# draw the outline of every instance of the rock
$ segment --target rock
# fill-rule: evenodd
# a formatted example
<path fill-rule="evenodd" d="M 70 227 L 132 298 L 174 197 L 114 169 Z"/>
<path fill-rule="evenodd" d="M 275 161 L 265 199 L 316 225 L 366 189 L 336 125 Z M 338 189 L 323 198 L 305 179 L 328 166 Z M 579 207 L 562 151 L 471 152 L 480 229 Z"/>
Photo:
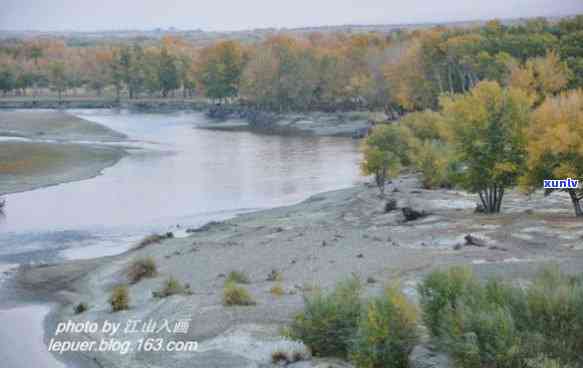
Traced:
<path fill-rule="evenodd" d="M 364 255 L 361 253 L 356 256 L 358 258 L 364 258 Z"/>
<path fill-rule="evenodd" d="M 423 211 L 418 211 L 413 209 L 409 207 L 405 207 L 401 209 L 406 222 L 417 220 L 417 219 L 425 217 L 429 215 L 427 212 Z"/>
<path fill-rule="evenodd" d="M 483 205 L 479 203 L 477 203 L 475 208 L 474 213 L 486 213 L 486 211 Z"/>
<path fill-rule="evenodd" d="M 463 247 L 463 245 L 459 243 L 458 243 L 454 245 L 453 249 L 456 250 L 461 250 Z"/>
<path fill-rule="evenodd" d="M 417 345 L 412 351 L 409 356 L 409 368 L 450 368 L 454 367 L 453 363 L 450 357 L 445 353 L 434 351 L 431 347 L 424 345 Z"/>
<path fill-rule="evenodd" d="M 386 201 L 384 211 L 385 209 L 385 213 L 388 213 L 393 211 L 397 209 L 397 201 L 394 199 L 390 199 Z"/>
<path fill-rule="evenodd" d="M 486 246 L 486 242 L 483 240 L 475 237 L 470 234 L 469 234 L 464 237 L 464 238 L 466 242 L 465 245 L 468 246 L 484 247 Z"/>

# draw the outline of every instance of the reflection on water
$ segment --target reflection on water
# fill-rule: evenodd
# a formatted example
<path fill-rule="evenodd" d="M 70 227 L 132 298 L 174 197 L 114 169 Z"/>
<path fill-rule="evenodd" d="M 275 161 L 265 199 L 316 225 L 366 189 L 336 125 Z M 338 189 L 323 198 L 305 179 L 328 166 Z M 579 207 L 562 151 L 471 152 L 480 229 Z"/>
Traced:
<path fill-rule="evenodd" d="M 314 193 L 349 186 L 358 178 L 358 146 L 352 139 L 308 137 L 287 137 L 254 134 L 247 132 L 227 132 L 193 129 L 194 124 L 207 122 L 201 113 L 147 114 L 99 110 L 95 111 L 74 111 L 77 115 L 103 124 L 127 134 L 132 141 L 132 153 L 97 178 L 8 196 L 7 216 L 0 224 L 0 261 L 21 262 L 27 257 L 32 261 L 51 261 L 65 248 L 96 245 L 102 242 L 109 243 L 155 231 L 164 231 L 178 224 L 182 226 L 196 226 L 215 218 L 227 217 L 244 209 L 257 209 L 296 202 Z M 35 249 L 43 253 L 42 257 L 33 254 Z"/>

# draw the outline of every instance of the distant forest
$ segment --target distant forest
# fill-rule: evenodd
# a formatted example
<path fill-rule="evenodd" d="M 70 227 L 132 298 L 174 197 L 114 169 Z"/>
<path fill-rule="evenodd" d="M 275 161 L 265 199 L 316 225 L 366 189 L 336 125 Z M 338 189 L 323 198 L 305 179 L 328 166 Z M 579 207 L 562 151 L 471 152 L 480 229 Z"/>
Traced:
<path fill-rule="evenodd" d="M 383 110 L 390 116 L 399 116 L 406 112 L 437 108 L 440 94 L 467 92 L 481 80 L 497 81 L 501 86 L 514 86 L 536 91 L 540 98 L 568 89 L 583 87 L 583 15 L 552 22 L 544 19 L 534 19 L 515 25 L 507 25 L 495 20 L 478 27 L 466 28 L 439 26 L 427 29 L 352 34 L 340 32 L 297 35 L 275 34 L 259 42 L 221 41 L 202 47 L 179 37 L 167 36 L 160 40 L 132 43 L 111 41 L 105 44 L 78 46 L 57 38 L 9 39 L 0 41 L 0 90 L 3 96 L 34 98 L 50 94 L 60 99 L 66 96 L 91 96 L 103 98 L 186 98 L 205 97 L 215 102 L 228 103 L 238 102 L 265 110 L 286 111 L 367 109 L 373 111 Z"/>

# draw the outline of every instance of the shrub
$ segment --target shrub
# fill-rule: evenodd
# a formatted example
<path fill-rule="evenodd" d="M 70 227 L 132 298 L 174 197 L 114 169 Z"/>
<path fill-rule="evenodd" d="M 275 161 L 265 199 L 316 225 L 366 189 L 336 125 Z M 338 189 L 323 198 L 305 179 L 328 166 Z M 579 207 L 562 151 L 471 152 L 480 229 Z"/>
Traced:
<path fill-rule="evenodd" d="M 191 294 L 190 287 L 188 284 L 182 285 L 175 277 L 170 277 L 165 281 L 161 290 L 156 292 L 153 292 L 153 296 L 159 298 L 163 298 L 174 295 Z"/>
<path fill-rule="evenodd" d="M 223 294 L 223 304 L 226 306 L 248 306 L 255 305 L 256 303 L 248 291 L 242 286 L 238 285 L 234 282 L 230 281 L 225 283 Z"/>
<path fill-rule="evenodd" d="M 154 259 L 151 257 L 147 257 L 135 260 L 130 264 L 127 270 L 127 274 L 128 280 L 131 284 L 135 284 L 144 278 L 151 278 L 157 276 L 157 266 Z"/>
<path fill-rule="evenodd" d="M 406 368 L 408 364 L 408 356 L 417 341 L 417 310 L 398 289 L 393 287 L 386 289 L 384 295 L 370 301 L 363 312 L 359 320 L 359 326 L 351 350 L 351 357 L 358 367 L 367 368 L 385 367 Z"/>
<path fill-rule="evenodd" d="M 453 267 L 446 271 L 435 271 L 428 275 L 418 287 L 418 291 L 420 296 L 420 302 L 423 312 L 423 321 L 433 336 L 439 336 L 441 332 L 444 313 L 456 308 L 458 301 L 462 296 L 466 297 L 479 287 L 479 283 L 475 279 L 470 269 L 459 267 Z"/>
<path fill-rule="evenodd" d="M 329 295 L 317 290 L 311 295 L 304 298 L 305 306 L 304 311 L 295 316 L 289 328 L 289 335 L 294 339 L 301 340 L 309 347 L 315 356 L 334 356 L 343 358 L 347 357 L 352 339 L 358 327 L 358 323 L 361 306 L 360 296 L 361 286 L 359 279 L 353 278 L 340 283 Z"/>
<path fill-rule="evenodd" d="M 275 296 L 278 297 L 284 296 L 285 292 L 281 284 L 279 283 L 275 284 L 270 290 L 270 293 Z"/>
<path fill-rule="evenodd" d="M 75 314 L 79 314 L 83 313 L 89 309 L 88 304 L 84 302 L 82 302 L 78 304 L 74 307 L 74 312 Z"/>
<path fill-rule="evenodd" d="M 109 302 L 112 307 L 112 312 L 116 312 L 129 309 L 130 298 L 129 293 L 129 289 L 127 285 L 120 285 L 115 287 L 112 291 L 111 298 L 110 296 Z"/>
<path fill-rule="evenodd" d="M 449 350 L 462 368 L 487 366 L 521 368 L 532 365 L 552 367 L 563 364 L 579 366 L 583 363 L 583 358 L 580 353 L 583 349 L 583 286 L 580 279 L 564 275 L 556 268 L 545 270 L 536 277 L 531 286 L 524 289 L 497 281 L 490 281 L 483 286 L 469 273 L 455 269 L 445 272 L 435 272 L 426 277 L 419 288 L 425 320 L 432 334 L 445 349 Z"/>
<path fill-rule="evenodd" d="M 446 144 L 434 141 L 424 141 L 413 150 L 412 159 L 415 166 L 422 174 L 422 184 L 424 188 L 428 189 L 444 187 L 448 188 L 453 186 L 452 178 L 454 178 L 455 172 L 455 164 L 452 156 L 452 150 Z"/>
<path fill-rule="evenodd" d="M 244 284 L 249 284 L 250 282 L 249 278 L 246 273 L 239 271 L 231 271 L 228 275 L 226 279 L 227 284 L 228 283 L 233 282 L 231 283 Z"/>
<path fill-rule="evenodd" d="M 136 250 L 141 249 L 153 244 L 158 244 L 162 242 L 164 240 L 169 239 L 174 237 L 174 234 L 171 232 L 169 232 L 165 234 L 154 234 L 147 236 L 138 243 L 133 249 Z"/>

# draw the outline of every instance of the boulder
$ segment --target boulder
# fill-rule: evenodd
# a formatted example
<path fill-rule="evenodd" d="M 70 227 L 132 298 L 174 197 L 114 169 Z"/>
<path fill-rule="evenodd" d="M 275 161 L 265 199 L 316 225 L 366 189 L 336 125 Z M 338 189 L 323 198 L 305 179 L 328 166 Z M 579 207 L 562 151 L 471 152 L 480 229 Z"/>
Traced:
<path fill-rule="evenodd" d="M 388 199 L 385 204 L 385 209 L 384 207 L 385 213 L 387 213 L 392 212 L 398 208 L 397 205 L 397 200 L 393 199 Z"/>
<path fill-rule="evenodd" d="M 435 351 L 431 346 L 425 345 L 417 345 L 412 351 L 409 356 L 409 368 L 453 368 L 454 364 L 448 354 L 440 352 Z"/>
<path fill-rule="evenodd" d="M 401 209 L 406 222 L 417 220 L 417 219 L 425 217 L 429 215 L 427 212 L 423 211 L 418 211 L 413 209 L 409 207 L 405 207 Z"/>

